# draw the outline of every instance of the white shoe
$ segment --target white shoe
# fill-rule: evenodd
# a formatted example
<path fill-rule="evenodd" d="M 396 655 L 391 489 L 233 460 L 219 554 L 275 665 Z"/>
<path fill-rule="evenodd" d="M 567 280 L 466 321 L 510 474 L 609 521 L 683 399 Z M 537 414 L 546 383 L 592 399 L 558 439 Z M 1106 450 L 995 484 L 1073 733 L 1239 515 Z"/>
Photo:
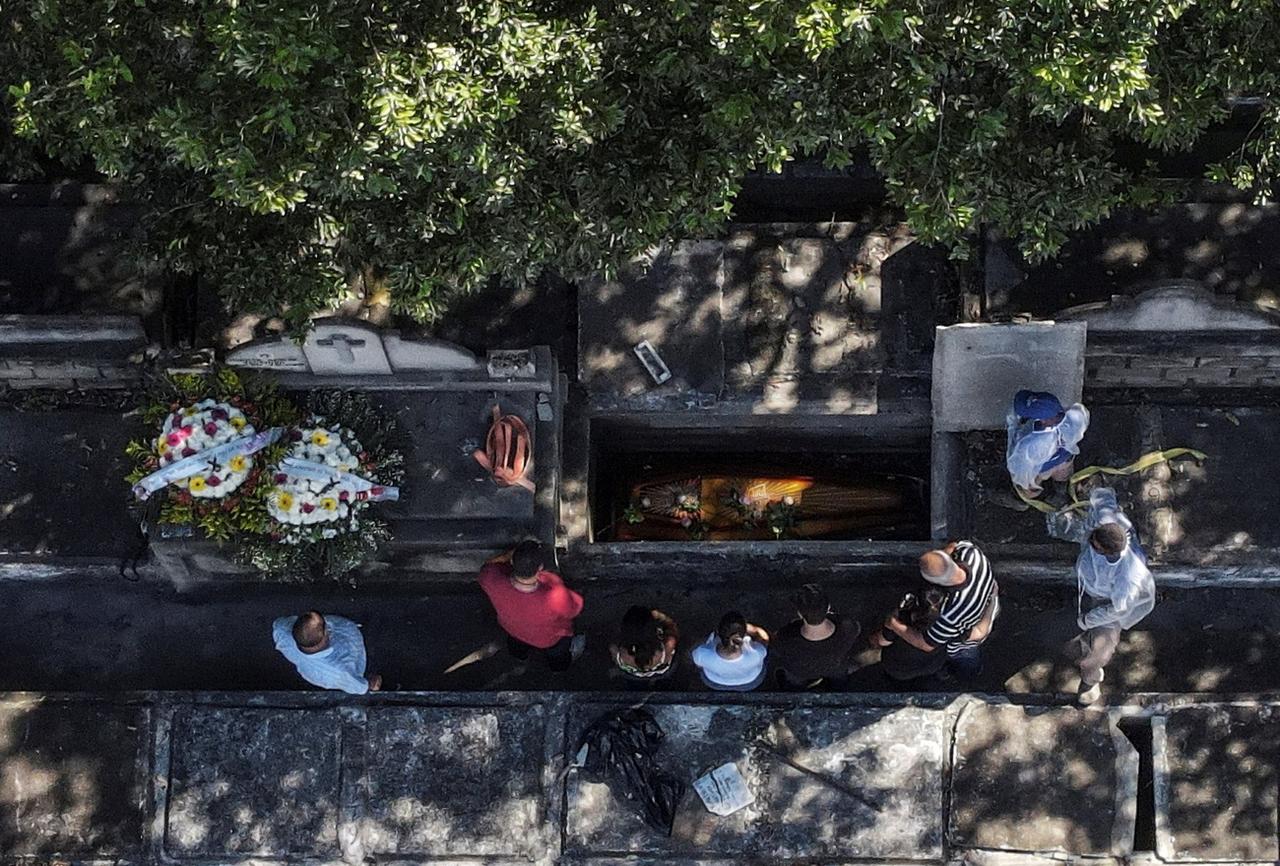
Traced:
<path fill-rule="evenodd" d="M 1086 689 L 1081 682 L 1081 689 L 1078 693 L 1077 702 L 1080 706 L 1088 706 L 1098 701 L 1101 696 L 1101 684 L 1105 677 L 1105 671 L 1100 671 L 1099 681 Z"/>
<path fill-rule="evenodd" d="M 1086 690 L 1079 693 L 1077 697 L 1077 703 L 1081 706 L 1089 706 L 1098 701 L 1101 696 L 1101 691 L 1100 684 L 1096 684 Z"/>

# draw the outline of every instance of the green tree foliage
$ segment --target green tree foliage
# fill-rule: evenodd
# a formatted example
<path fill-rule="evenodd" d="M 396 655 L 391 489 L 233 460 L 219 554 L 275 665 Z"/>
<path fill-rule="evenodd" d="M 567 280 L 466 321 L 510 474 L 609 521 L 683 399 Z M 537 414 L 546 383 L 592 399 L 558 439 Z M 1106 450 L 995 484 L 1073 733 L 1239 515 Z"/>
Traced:
<path fill-rule="evenodd" d="M 743 174 L 755 166 L 776 169 L 798 154 L 820 154 L 834 167 L 867 152 L 918 234 L 957 247 L 982 223 L 1015 237 L 1033 260 L 1053 253 L 1069 232 L 1123 205 L 1149 203 L 1170 192 L 1153 169 L 1125 169 L 1113 157 L 1117 142 L 1137 142 L 1168 152 L 1186 149 L 1242 95 L 1267 100 L 1251 142 L 1212 176 L 1266 196 L 1280 158 L 1280 104 L 1276 103 L 1280 15 L 1273 0 L 664 0 L 650 3 L 513 0 L 1 0 L 0 93 L 11 173 L 22 145 L 125 181 L 151 204 L 154 251 L 181 267 L 202 269 L 234 307 L 272 312 L 286 307 L 297 322 L 336 297 L 367 264 L 383 271 L 399 310 L 428 319 L 443 296 L 498 276 L 520 282 L 549 266 L 570 277 L 605 271 L 658 239 L 713 234 L 726 219 Z"/>

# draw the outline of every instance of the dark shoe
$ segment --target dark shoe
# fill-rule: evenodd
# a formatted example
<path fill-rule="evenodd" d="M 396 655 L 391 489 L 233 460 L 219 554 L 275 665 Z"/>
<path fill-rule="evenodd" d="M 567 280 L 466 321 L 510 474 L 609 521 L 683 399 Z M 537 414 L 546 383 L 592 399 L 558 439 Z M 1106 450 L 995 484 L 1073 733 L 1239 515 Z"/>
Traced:
<path fill-rule="evenodd" d="M 991 504 L 1008 509 L 1020 512 L 1025 512 L 1031 507 L 1012 491 L 1002 488 L 987 490 L 986 498 Z"/>

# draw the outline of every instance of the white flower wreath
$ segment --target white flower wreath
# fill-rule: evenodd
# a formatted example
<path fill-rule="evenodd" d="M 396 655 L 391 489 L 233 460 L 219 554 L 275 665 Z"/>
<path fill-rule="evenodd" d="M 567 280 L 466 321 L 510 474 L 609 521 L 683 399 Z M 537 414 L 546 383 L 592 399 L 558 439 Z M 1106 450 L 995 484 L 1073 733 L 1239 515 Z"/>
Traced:
<path fill-rule="evenodd" d="M 245 414 L 237 407 L 211 399 L 207 399 L 170 413 L 167 417 L 155 445 L 161 468 L 242 437 L 254 435 L 255 431 Z M 218 499 L 229 495 L 244 483 L 253 469 L 253 456 L 246 454 L 235 454 L 224 460 L 211 462 L 207 468 L 191 476 L 170 482 L 173 486 L 185 489 L 195 498 Z"/>
<path fill-rule="evenodd" d="M 306 425 L 290 433 L 291 446 L 287 458 L 312 464 L 321 471 L 302 474 L 283 462 L 274 472 L 275 489 L 267 499 L 267 509 L 270 516 L 284 526 L 280 540 L 292 544 L 335 538 L 342 533 L 360 531 L 359 515 L 369 504 L 367 494 L 352 476 L 368 477 L 368 470 L 359 462 L 364 450 L 352 431 L 336 424 L 329 425 L 321 418 L 312 417 Z"/>

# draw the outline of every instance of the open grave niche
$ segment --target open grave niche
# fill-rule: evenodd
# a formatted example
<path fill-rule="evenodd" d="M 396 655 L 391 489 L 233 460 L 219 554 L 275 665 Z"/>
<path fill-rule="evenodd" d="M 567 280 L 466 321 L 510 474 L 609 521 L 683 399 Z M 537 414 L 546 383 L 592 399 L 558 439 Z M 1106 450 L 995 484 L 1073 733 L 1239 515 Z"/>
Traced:
<path fill-rule="evenodd" d="M 929 441 L 927 431 L 865 429 L 857 432 L 826 425 L 808 428 L 796 423 L 748 427 L 691 427 L 665 426 L 648 420 L 595 419 L 591 427 L 591 540 L 598 542 L 706 541 L 729 542 L 772 540 L 919 540 L 929 538 Z"/>

